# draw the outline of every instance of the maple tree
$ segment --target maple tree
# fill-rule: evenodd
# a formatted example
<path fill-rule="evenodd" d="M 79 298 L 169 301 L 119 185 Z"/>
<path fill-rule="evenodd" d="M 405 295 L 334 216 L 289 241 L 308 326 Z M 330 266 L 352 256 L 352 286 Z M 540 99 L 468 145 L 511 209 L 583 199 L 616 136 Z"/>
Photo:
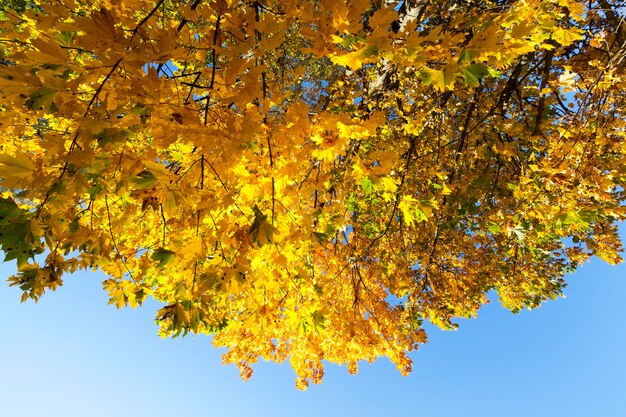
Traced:
<path fill-rule="evenodd" d="M 624 218 L 626 91 L 624 4 L 611 0 L 435 1 L 415 0 L 194 0 L 1 0 L 0 5 L 0 244 L 8 260 L 16 260 L 18 272 L 8 280 L 32 300 L 62 284 L 62 273 L 98 268 L 109 276 L 103 284 L 115 306 L 137 306 L 149 296 L 164 304 L 156 318 L 161 334 L 211 333 L 213 345 L 228 347 L 223 361 L 236 364 L 247 379 L 258 358 L 292 364 L 299 388 L 322 380 L 323 360 L 343 364 L 356 373 L 358 361 L 387 356 L 403 374 L 412 370 L 408 353 L 426 341 L 423 320 L 452 329 L 454 317 L 473 317 L 492 289 L 513 312 L 561 295 L 564 276 L 594 254 L 611 263 L 621 262 L 616 223 Z"/>

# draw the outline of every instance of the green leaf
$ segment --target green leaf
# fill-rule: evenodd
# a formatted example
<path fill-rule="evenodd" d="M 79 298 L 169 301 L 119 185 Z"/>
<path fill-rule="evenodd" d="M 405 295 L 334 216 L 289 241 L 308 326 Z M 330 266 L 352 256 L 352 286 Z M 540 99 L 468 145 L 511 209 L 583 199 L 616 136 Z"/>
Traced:
<path fill-rule="evenodd" d="M 41 87 L 31 93 L 31 94 L 25 103 L 26 107 L 33 110 L 38 110 L 42 109 L 46 110 L 50 108 L 52 104 L 52 101 L 57 90 L 45 87 Z"/>
<path fill-rule="evenodd" d="M 329 234 L 325 233 L 317 232 L 313 232 L 313 235 L 318 242 L 323 245 L 327 243 L 329 239 Z"/>
<path fill-rule="evenodd" d="M 273 235 L 276 230 L 267 220 L 268 219 L 267 215 L 263 214 L 260 210 L 256 204 L 253 208 L 255 214 L 255 218 L 249 230 L 249 233 L 253 241 L 260 246 L 273 242 Z"/>
<path fill-rule="evenodd" d="M 144 189 L 148 189 L 153 187 L 157 185 L 157 180 L 155 176 L 151 172 L 144 170 L 136 177 L 131 180 L 136 184 L 137 188 Z"/>
<path fill-rule="evenodd" d="M 369 195 L 374 191 L 375 185 L 368 177 L 366 177 L 361 180 L 359 184 L 361 188 L 362 188 L 366 195 Z"/>
<path fill-rule="evenodd" d="M 467 68 L 463 68 L 461 69 L 462 75 L 467 85 L 471 87 L 478 87 L 479 85 L 479 79 Z"/>
<path fill-rule="evenodd" d="M 475 63 L 468 66 L 467 69 L 472 75 L 478 79 L 482 79 L 486 76 L 491 74 L 490 69 L 491 68 L 486 65 L 481 63 Z"/>
<path fill-rule="evenodd" d="M 463 49 L 459 55 L 458 63 L 469 62 L 471 62 L 477 54 L 476 50 L 467 49 Z"/>
<path fill-rule="evenodd" d="M 159 263 L 157 266 L 160 268 L 162 268 L 174 260 L 175 252 L 162 248 L 158 248 L 152 253 L 151 258 L 154 261 L 158 261 Z"/>
<path fill-rule="evenodd" d="M 414 213 L 415 211 L 415 219 L 418 223 L 423 221 L 427 221 L 428 219 L 428 218 L 424 212 L 418 208 L 415 208 Z"/>
<path fill-rule="evenodd" d="M 447 68 L 446 67 L 443 71 L 429 68 L 426 68 L 421 71 L 423 85 L 432 85 L 435 90 L 442 91 L 453 88 L 456 76 L 455 72 Z"/>
<path fill-rule="evenodd" d="M 325 315 L 326 311 L 324 310 L 317 310 L 312 313 L 313 322 L 313 328 L 316 333 L 318 333 L 321 331 L 326 329 L 326 319 Z"/>
<path fill-rule="evenodd" d="M 5 255 L 4 261 L 17 260 L 18 267 L 26 264 L 28 259 L 34 257 L 34 255 L 43 252 L 39 242 L 39 237 L 34 236 L 31 230 L 31 222 L 30 217 L 33 215 L 27 210 L 19 208 L 15 202 L 11 199 L 5 198 L 0 198 L 0 248 L 4 251 Z"/>
<path fill-rule="evenodd" d="M 502 231 L 502 227 L 498 224 L 494 222 L 489 222 L 487 225 L 487 227 L 490 233 L 495 234 L 501 233 Z"/>

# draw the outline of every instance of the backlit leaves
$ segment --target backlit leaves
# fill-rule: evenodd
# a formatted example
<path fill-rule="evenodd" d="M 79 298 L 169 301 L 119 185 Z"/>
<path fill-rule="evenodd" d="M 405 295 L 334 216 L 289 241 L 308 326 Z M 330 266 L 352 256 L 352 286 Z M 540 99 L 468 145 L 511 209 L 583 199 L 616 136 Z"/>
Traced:
<path fill-rule="evenodd" d="M 492 289 L 513 312 L 561 295 L 565 276 L 594 254 L 613 264 L 621 261 L 616 223 L 624 219 L 625 148 L 623 7 L 606 8 L 606 2 L 538 0 L 497 2 L 417 1 L 157 1 L 138 0 L 82 2 L 37 0 L 4 2 L 0 12 L 0 248 L 19 270 L 8 281 L 33 300 L 61 285 L 63 273 L 96 268 L 109 275 L 103 285 L 114 306 L 139 306 L 149 296 L 163 304 L 156 317 L 160 335 L 211 334 L 213 345 L 227 347 L 223 362 L 236 364 L 246 379 L 259 359 L 291 363 L 300 389 L 323 380 L 323 361 L 344 364 L 355 374 L 359 361 L 388 357 L 404 375 L 412 369 L 408 354 L 427 340 L 422 325 L 425 319 L 443 328 L 456 328 L 455 317 L 474 317 Z"/>

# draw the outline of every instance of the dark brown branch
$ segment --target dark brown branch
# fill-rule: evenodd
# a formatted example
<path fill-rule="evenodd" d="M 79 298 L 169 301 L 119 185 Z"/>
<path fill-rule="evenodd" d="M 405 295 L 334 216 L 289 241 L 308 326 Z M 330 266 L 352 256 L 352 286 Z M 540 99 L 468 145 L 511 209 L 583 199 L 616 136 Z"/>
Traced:
<path fill-rule="evenodd" d="M 552 65 L 552 61 L 556 48 L 555 48 L 546 52 L 546 56 L 544 62 L 544 67 L 542 73 L 542 77 L 539 89 L 540 100 L 538 105 L 534 128 L 532 134 L 535 135 L 539 132 L 545 108 L 545 94 L 541 92 L 546 88 L 548 84 L 548 80 L 550 76 L 550 70 Z"/>
<path fill-rule="evenodd" d="M 119 58 L 114 64 L 112 68 L 98 87 L 96 91 L 92 97 L 83 116 L 84 117 L 86 117 L 95 101 L 98 97 L 103 88 L 106 83 L 110 78 L 115 70 L 117 69 L 121 62 L 122 62 L 123 58 Z"/>
<path fill-rule="evenodd" d="M 274 224 L 275 214 L 275 181 L 273 173 L 274 167 L 273 155 L 272 151 L 271 136 L 269 132 L 267 134 L 267 140 L 270 162 L 270 167 L 272 178 L 271 177 L 272 193 L 272 225 Z"/>
<path fill-rule="evenodd" d="M 149 20 L 163 3 L 164 3 L 164 0 L 159 0 L 155 6 L 149 13 L 149 14 L 144 17 L 137 25 L 133 30 L 133 36 L 138 32 L 139 28 Z"/>
<path fill-rule="evenodd" d="M 198 72 L 184 73 L 177 75 L 171 74 L 173 75 L 167 77 L 170 79 L 173 79 L 182 78 L 194 75 L 196 75 L 196 76 L 201 74 L 201 71 L 196 71 Z"/>
<path fill-rule="evenodd" d="M 198 72 L 193 82 L 194 83 L 189 83 L 183 82 L 180 84 L 185 85 L 186 85 L 191 87 L 187 96 L 184 102 L 185 104 L 189 103 L 189 99 L 191 98 L 193 91 L 194 88 L 202 87 L 196 84 L 199 79 L 201 75 L 201 72 Z"/>
<path fill-rule="evenodd" d="M 84 118 L 88 115 L 91 108 L 95 101 L 98 97 L 102 89 L 113 73 L 117 69 L 123 58 L 119 58 L 115 63 L 109 72 L 101 83 L 98 87 L 87 106 L 85 113 L 83 115 Z M 42 202 L 37 209 L 36 218 L 39 218 L 41 211 L 49 199 L 52 191 L 48 190 Z M 55 186 L 59 184 L 67 171 L 69 166 L 69 161 L 65 161 L 61 172 L 57 180 L 54 185 Z M 68 157 L 70 153 L 71 154 L 77 145 L 78 132 L 76 132 L 68 150 Z"/>
<path fill-rule="evenodd" d="M 216 48 L 218 36 L 218 33 L 220 29 L 220 22 L 222 16 L 218 16 L 216 21 L 216 25 L 213 38 L 213 46 L 211 50 L 212 58 L 212 67 L 210 83 L 208 89 L 212 90 L 214 87 L 215 79 L 217 64 L 217 57 Z M 208 115 L 210 104 L 210 98 L 207 99 L 204 111 L 204 125 L 207 125 L 208 119 Z"/>
<path fill-rule="evenodd" d="M 216 71 L 217 63 L 216 44 L 217 46 L 218 33 L 220 29 L 220 24 L 222 16 L 218 16 L 216 21 L 216 25 L 214 34 L 213 39 L 213 47 L 211 51 L 212 55 L 212 70 L 211 79 L 209 87 L 211 89 L 213 89 L 214 85 Z"/>
<path fill-rule="evenodd" d="M 621 19 L 615 14 L 614 7 L 610 5 L 607 0 L 597 0 L 602 9 L 612 29 L 615 34 L 620 47 L 626 42 L 625 28 L 623 19 Z"/>
<path fill-rule="evenodd" d="M 189 21 L 188 19 L 184 18 L 183 18 L 179 24 L 178 28 L 177 26 L 177 31 L 180 32 Z M 193 4 L 191 6 L 191 11 L 194 11 L 198 6 L 202 0 L 195 0 Z"/>

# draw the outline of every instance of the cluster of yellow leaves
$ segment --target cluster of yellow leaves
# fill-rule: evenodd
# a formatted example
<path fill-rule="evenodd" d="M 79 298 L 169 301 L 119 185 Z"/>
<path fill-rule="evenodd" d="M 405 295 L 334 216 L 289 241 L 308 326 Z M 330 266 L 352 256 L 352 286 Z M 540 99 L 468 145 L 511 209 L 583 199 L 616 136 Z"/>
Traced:
<path fill-rule="evenodd" d="M 404 374 L 412 370 L 408 353 L 426 341 L 423 319 L 451 329 L 454 317 L 473 317 L 494 288 L 505 305 L 515 311 L 561 294 L 563 275 L 594 254 L 612 263 L 621 261 L 615 222 L 624 218 L 625 128 L 623 103 L 625 34 L 618 26 L 619 10 L 607 13 L 604 0 L 593 3 L 564 0 L 477 1 L 370 0 L 338 1 L 138 0 L 38 0 L 29 2 L 3 1 L 0 16 L 0 227 L 0 247 L 20 270 L 8 280 L 34 299 L 61 284 L 62 272 L 98 268 L 110 276 L 103 284 L 112 304 L 137 306 L 148 296 L 164 303 L 156 318 L 163 336 L 192 332 L 212 334 L 214 345 L 228 347 L 223 361 L 236 364 L 247 379 L 257 359 L 292 363 L 300 389 L 323 379 L 323 361 L 345 364 L 353 374 L 359 361 L 388 356 Z M 47 253 L 41 267 L 34 257 Z"/>

